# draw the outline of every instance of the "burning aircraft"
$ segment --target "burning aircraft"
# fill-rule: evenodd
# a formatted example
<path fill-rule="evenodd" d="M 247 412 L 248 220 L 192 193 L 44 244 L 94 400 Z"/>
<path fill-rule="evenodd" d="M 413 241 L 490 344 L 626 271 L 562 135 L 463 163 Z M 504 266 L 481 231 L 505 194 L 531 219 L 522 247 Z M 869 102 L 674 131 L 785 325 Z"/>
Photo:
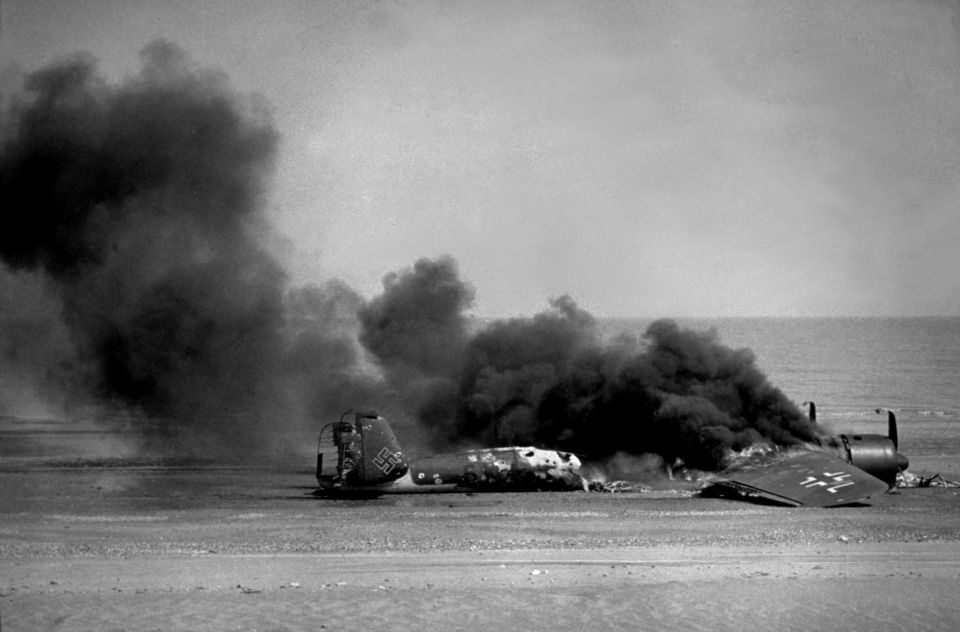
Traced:
<path fill-rule="evenodd" d="M 318 444 L 316 477 L 322 496 L 373 497 L 391 493 L 466 492 L 494 491 L 587 490 L 590 486 L 580 473 L 581 459 L 571 453 L 528 447 L 507 447 L 480 449 L 436 455 L 414 461 L 407 460 L 387 420 L 376 413 L 348 411 L 339 421 L 322 427 Z M 726 470 L 704 491 L 705 495 L 762 501 L 791 506 L 836 506 L 855 503 L 894 488 L 897 475 L 908 467 L 908 458 L 898 451 L 898 437 L 895 414 L 887 409 L 876 409 L 888 414 L 888 435 L 868 434 L 858 435 L 844 434 L 821 437 L 807 449 L 792 451 L 773 459 L 767 458 L 748 465 L 739 464 Z M 816 420 L 815 404 L 809 403 L 811 422 Z M 352 412 L 353 421 L 344 420 Z"/>
<path fill-rule="evenodd" d="M 778 459 L 744 467 L 734 467 L 722 473 L 721 479 L 705 491 L 711 495 L 727 496 L 731 493 L 739 498 L 754 499 L 792 506 L 835 506 L 855 503 L 887 491 L 896 485 L 897 474 L 905 470 L 909 464 L 907 457 L 898 451 L 898 435 L 895 412 L 885 409 L 875 409 L 878 414 L 886 412 L 888 416 L 888 435 L 870 434 L 844 434 L 820 437 L 808 450 L 793 451 Z M 810 421 L 816 422 L 816 408 L 814 402 L 808 402 Z"/>
<path fill-rule="evenodd" d="M 338 422 L 326 425 L 321 430 L 318 445 L 316 476 L 321 494 L 330 496 L 373 497 L 391 493 L 571 490 L 585 490 L 588 486 L 579 473 L 580 461 L 574 454 L 530 447 L 507 447 L 483 449 L 436 455 L 410 462 L 403 452 L 387 420 L 374 412 L 354 412 L 353 421 L 345 421 L 349 411 Z"/>

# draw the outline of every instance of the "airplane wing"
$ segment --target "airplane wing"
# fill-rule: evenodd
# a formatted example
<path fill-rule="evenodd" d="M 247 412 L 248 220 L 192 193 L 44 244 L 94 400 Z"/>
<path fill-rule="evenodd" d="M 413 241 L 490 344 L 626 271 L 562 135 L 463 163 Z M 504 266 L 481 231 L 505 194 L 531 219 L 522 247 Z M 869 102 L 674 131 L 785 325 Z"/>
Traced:
<path fill-rule="evenodd" d="M 741 493 L 792 506 L 816 506 L 823 507 L 850 504 L 887 491 L 888 485 L 879 479 L 852 465 L 827 453 L 812 451 L 803 451 L 771 463 L 736 472 L 725 473 L 717 484 Z"/>

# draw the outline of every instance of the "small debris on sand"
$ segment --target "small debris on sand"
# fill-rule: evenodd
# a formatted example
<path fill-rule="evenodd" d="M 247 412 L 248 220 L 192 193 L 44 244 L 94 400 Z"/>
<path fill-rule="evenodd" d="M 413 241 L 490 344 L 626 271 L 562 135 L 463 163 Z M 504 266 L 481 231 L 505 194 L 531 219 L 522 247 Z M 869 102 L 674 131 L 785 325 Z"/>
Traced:
<path fill-rule="evenodd" d="M 944 479 L 939 473 L 929 476 L 917 475 L 907 471 L 902 471 L 897 474 L 896 483 L 896 488 L 927 488 L 931 487 L 954 488 L 960 487 L 960 482 Z"/>
<path fill-rule="evenodd" d="M 636 482 L 619 480 L 615 481 L 604 482 L 596 481 L 589 483 L 589 491 L 605 492 L 609 493 L 628 492 L 649 492 L 652 488 Z"/>

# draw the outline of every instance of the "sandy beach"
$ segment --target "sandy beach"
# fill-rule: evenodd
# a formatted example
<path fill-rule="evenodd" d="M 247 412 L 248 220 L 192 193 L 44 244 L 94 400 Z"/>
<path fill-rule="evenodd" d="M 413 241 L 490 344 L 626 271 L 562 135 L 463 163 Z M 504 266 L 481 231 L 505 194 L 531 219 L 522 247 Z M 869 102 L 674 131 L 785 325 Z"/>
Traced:
<path fill-rule="evenodd" d="M 531 630 L 636 629 L 683 630 L 837 629 L 860 630 L 949 630 L 960 618 L 960 489 L 908 489 L 886 494 L 860 506 L 831 509 L 792 509 L 692 496 L 683 490 L 640 493 L 564 493 L 392 496 L 365 502 L 315 498 L 310 469 L 280 464 L 237 466 L 189 466 L 139 462 L 54 463 L 10 458 L 4 463 L 0 496 L 0 615 L 3 630 L 470 630 L 499 624 Z M 941 463 L 920 461 L 918 470 Z"/>

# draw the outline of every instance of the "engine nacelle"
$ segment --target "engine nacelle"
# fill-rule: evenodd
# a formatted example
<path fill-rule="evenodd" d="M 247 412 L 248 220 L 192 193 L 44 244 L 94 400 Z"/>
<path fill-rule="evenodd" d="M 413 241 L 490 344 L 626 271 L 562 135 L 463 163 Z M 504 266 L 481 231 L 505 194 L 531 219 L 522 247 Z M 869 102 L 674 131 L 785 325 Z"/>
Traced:
<path fill-rule="evenodd" d="M 840 458 L 888 484 L 891 489 L 895 486 L 897 474 L 907 469 L 909 462 L 906 456 L 898 452 L 898 435 L 896 417 L 893 411 L 879 408 L 874 411 L 879 414 L 888 412 L 888 435 L 869 434 L 863 435 L 835 435 L 818 438 L 818 445 L 826 451 L 834 452 Z M 810 421 L 816 423 L 816 408 L 814 402 L 804 402 L 809 408 Z"/>
<path fill-rule="evenodd" d="M 895 486 L 896 476 L 900 470 L 897 450 L 890 438 L 880 435 L 841 435 L 841 440 L 846 443 L 849 454 L 849 463 L 859 468 L 887 483 L 891 488 Z"/>
<path fill-rule="evenodd" d="M 863 470 L 888 484 L 891 488 L 895 486 L 897 473 L 908 467 L 909 463 L 906 457 L 898 452 L 894 442 L 887 436 L 872 434 L 868 435 L 837 435 L 820 438 L 819 443 L 822 448 L 835 452 L 841 459 Z"/>

